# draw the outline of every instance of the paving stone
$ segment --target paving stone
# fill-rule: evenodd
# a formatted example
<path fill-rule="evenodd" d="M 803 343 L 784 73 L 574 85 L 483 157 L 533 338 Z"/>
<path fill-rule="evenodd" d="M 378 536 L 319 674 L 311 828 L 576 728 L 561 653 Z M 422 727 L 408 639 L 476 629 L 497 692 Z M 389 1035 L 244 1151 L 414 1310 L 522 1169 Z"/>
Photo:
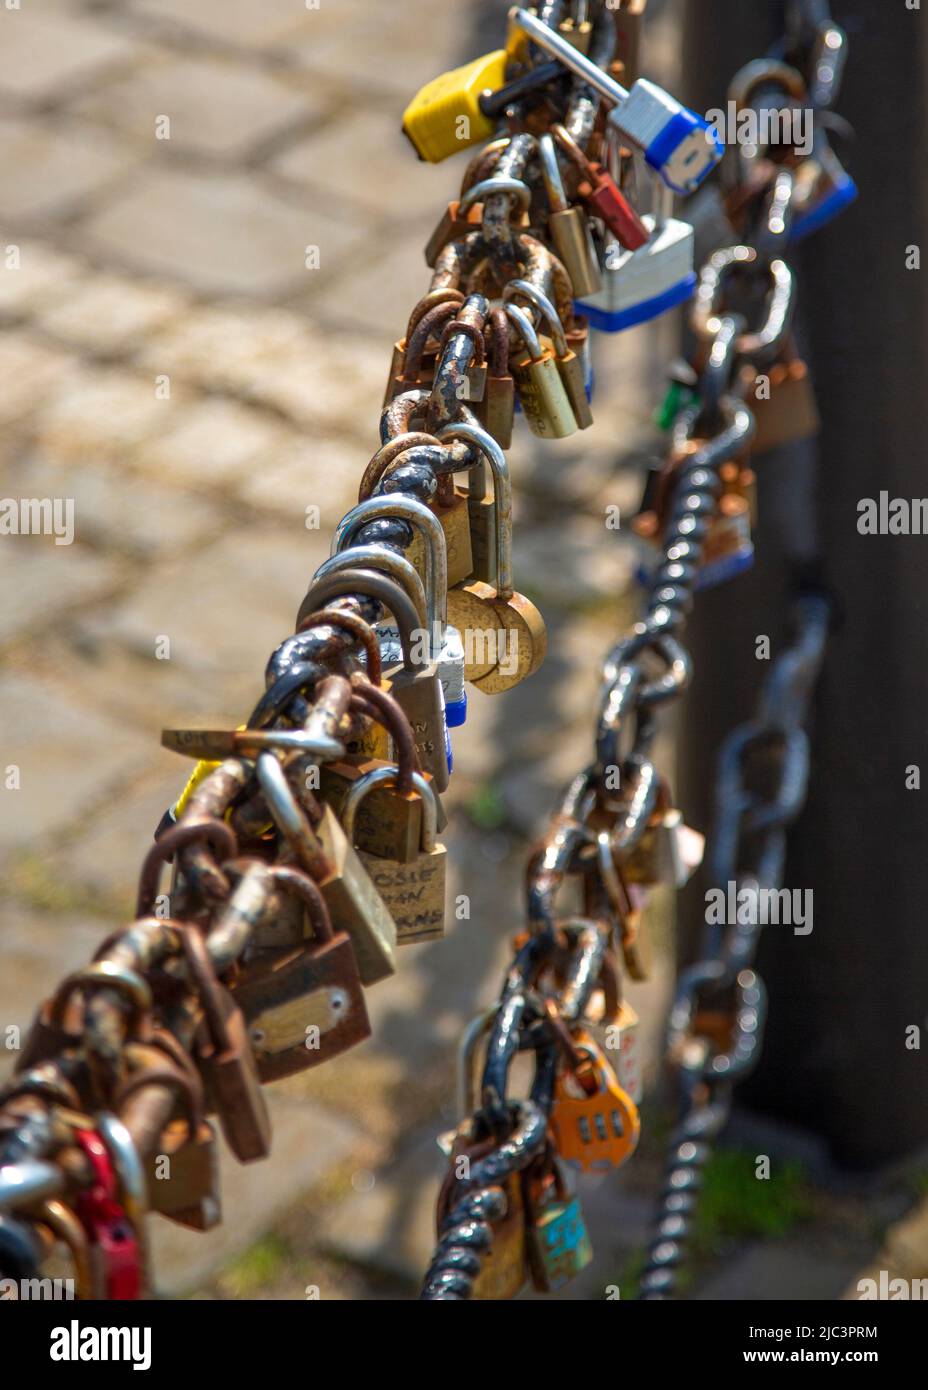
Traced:
<path fill-rule="evenodd" d="M 64 382 L 76 375 L 76 363 L 66 352 L 39 341 L 26 334 L 8 331 L 0 334 L 0 372 L 4 385 L 0 398 L 0 425 L 7 426 L 18 420 L 46 401 L 53 390 L 61 390 Z"/>
<path fill-rule="evenodd" d="M 6 850 L 27 844 L 32 837 L 47 833 L 75 817 L 81 809 L 121 777 L 129 758 L 138 761 L 146 745 L 141 737 L 112 718 L 103 719 L 94 712 L 77 707 L 68 696 L 16 672 L 0 675 L 0 707 L 5 712 L 0 760 L 5 768 L 14 763 L 20 768 L 20 789 L 1 791 L 6 812 L 0 820 L 0 847 Z M 28 593 L 28 580 L 19 579 L 19 584 Z"/>
<path fill-rule="evenodd" d="M 175 1298 L 195 1288 L 212 1272 L 261 1236 L 288 1205 L 348 1158 L 361 1136 L 357 1127 L 343 1117 L 315 1103 L 294 1105 L 277 1097 L 273 1089 L 266 1092 L 273 1126 L 272 1156 L 258 1164 L 240 1165 L 222 1143 L 220 1154 L 220 1189 L 225 1219 L 219 1227 L 207 1233 L 191 1232 L 155 1216 L 149 1222 L 157 1294 Z"/>
<path fill-rule="evenodd" d="M 112 256 L 125 265 L 194 286 L 205 293 L 279 295 L 304 289 L 310 274 L 327 274 L 349 254 L 361 235 L 357 226 L 321 208 L 295 208 L 245 174 L 215 175 L 152 167 L 130 187 L 89 218 L 85 229 L 89 244 L 98 254 Z M 321 272 L 306 269 L 306 246 L 320 247 Z"/>
<path fill-rule="evenodd" d="M 385 1171 L 371 1175 L 373 1182 L 369 1190 L 354 1192 L 323 1217 L 319 1235 L 321 1247 L 347 1259 L 414 1281 L 421 1279 L 434 1247 L 434 1210 L 438 1187 L 445 1168 L 445 1161 L 437 1145 L 435 1132 L 427 1132 L 410 1144 L 403 1158 Z"/>
<path fill-rule="evenodd" d="M 154 375 L 148 378 L 116 369 L 93 369 L 74 373 L 50 399 L 36 433 L 36 442 L 41 449 L 63 460 L 77 462 L 89 459 L 112 458 L 123 464 L 148 436 L 168 430 L 180 418 L 186 404 L 184 393 L 171 382 L 171 397 L 159 399 Z"/>
<path fill-rule="evenodd" d="M 156 763 L 151 763 L 151 755 L 157 756 L 157 744 L 151 739 L 148 764 L 141 763 L 130 771 L 138 780 L 130 790 L 124 790 L 110 803 L 101 807 L 77 835 L 47 849 L 49 861 L 54 863 L 55 873 L 70 884 L 77 885 L 111 911 L 117 910 L 129 921 L 134 914 L 139 874 L 142 862 L 151 845 L 155 829 L 166 811 L 179 797 L 191 769 L 186 761 L 176 756 L 172 762 L 159 756 Z"/>
<path fill-rule="evenodd" d="M 322 339 L 318 350 L 308 356 L 301 353 L 258 373 L 253 380 L 251 393 L 255 398 L 279 410 L 300 426 L 355 433 L 369 440 L 372 454 L 377 443 L 385 364 L 389 365 L 383 346 L 366 338 L 342 339 L 334 336 Z"/>
<path fill-rule="evenodd" d="M 0 234 L 0 244 L 3 248 L 2 264 L 0 264 L 0 314 L 11 316 L 26 314 L 49 302 L 56 303 L 61 296 L 77 286 L 87 273 L 86 267 L 73 257 L 64 255 L 29 237 L 8 232 Z M 15 247 L 18 252 L 17 263 L 11 260 L 11 251 Z"/>
<path fill-rule="evenodd" d="M 215 398 L 190 404 L 174 419 L 175 427 L 144 446 L 138 456 L 138 466 L 154 478 L 163 479 L 198 490 L 230 486 L 253 471 L 272 465 L 287 439 L 287 434 L 278 423 L 234 401 Z"/>
<path fill-rule="evenodd" d="M 311 33 L 317 12 L 294 0 L 262 0 L 258 5 L 252 0 L 199 0 L 194 7 L 182 0 L 132 0 L 130 8 L 134 14 L 184 29 L 192 30 L 224 43 L 240 44 L 250 48 L 282 41 L 300 32 Z M 336 8 L 340 11 L 349 0 L 337 0 Z M 331 6 L 323 0 L 321 8 L 327 11 Z"/>
<path fill-rule="evenodd" d="M 134 351 L 138 343 L 155 329 L 175 318 L 187 309 L 187 301 L 176 292 L 151 284 L 141 283 L 114 276 L 89 276 L 85 274 L 38 309 L 39 324 L 45 332 L 97 354 L 111 354 Z"/>
<path fill-rule="evenodd" d="M 402 110 L 424 83 L 464 61 L 475 52 L 470 35 L 466 35 L 457 15 L 443 10 L 439 23 L 434 8 L 420 0 L 390 9 L 379 8 L 375 24 L 363 10 L 342 26 L 330 25 L 327 34 L 309 30 L 288 47 L 312 71 L 349 83 L 353 89 L 387 94 L 396 98 L 396 125 L 400 123 Z"/>
<path fill-rule="evenodd" d="M 131 55 L 134 45 L 132 40 L 102 26 L 89 17 L 64 13 L 44 14 L 26 0 L 17 10 L 5 8 L 0 13 L 0 94 L 19 99 L 37 100 L 60 96 L 64 90 L 91 79 L 98 80 L 106 70 Z"/>
<path fill-rule="evenodd" d="M 70 122 L 55 124 L 5 117 L 0 122 L 0 181 L 4 189 L 4 215 L 9 218 L 49 219 L 73 210 L 83 201 L 111 186 L 129 167 L 128 155 L 109 135 L 80 128 Z"/>
<path fill-rule="evenodd" d="M 64 488 L 73 499 L 80 540 L 104 551 L 108 548 L 114 555 L 125 551 L 143 558 L 147 567 L 162 555 L 186 550 L 198 537 L 215 535 L 223 524 L 219 513 L 202 498 L 190 495 L 179 501 L 176 492 L 127 473 L 118 463 L 110 468 L 88 461 L 77 468 L 61 467 L 61 461 L 36 452 L 22 461 L 15 470 L 17 485 L 27 496 L 51 497 Z"/>
<path fill-rule="evenodd" d="M 755 1244 L 726 1262 L 724 1270 L 689 1296 L 696 1301 L 814 1301 L 839 1299 L 855 1267 L 855 1258 L 849 1257 L 846 1261 L 818 1250 L 810 1242 L 800 1245 L 790 1242 Z"/>
<path fill-rule="evenodd" d="M 269 165 L 277 173 L 317 193 L 327 194 L 337 203 L 342 200 L 357 203 L 371 215 L 382 217 L 419 213 L 431 221 L 429 232 L 436 221 L 442 193 L 434 166 L 420 163 L 409 143 L 398 129 L 399 123 L 380 111 L 346 112 L 340 119 L 286 147 Z M 446 179 L 450 198 L 453 194 L 453 179 Z M 401 201 L 397 208 L 398 190 Z"/>
<path fill-rule="evenodd" d="M 604 518 L 574 516 L 559 522 L 534 527 L 529 535 L 522 537 L 518 552 L 516 575 L 519 589 L 533 596 L 542 608 L 545 604 L 574 607 L 594 602 L 625 591 L 633 574 L 638 552 L 633 540 L 623 532 L 607 530 Z"/>
<path fill-rule="evenodd" d="M 297 91 L 279 82 L 273 75 L 215 55 L 201 59 L 166 54 L 160 61 L 149 62 L 118 79 L 98 86 L 71 107 L 76 113 L 150 142 L 154 152 L 190 152 L 240 159 L 261 142 L 324 106 L 322 96 L 312 90 Z M 169 139 L 156 138 L 156 121 L 169 117 Z"/>
<path fill-rule="evenodd" d="M 64 613 L 81 604 L 100 598 L 117 584 L 121 571 L 114 558 L 95 553 L 83 545 L 56 545 L 53 536 L 4 536 L 0 538 L 0 590 L 9 595 L 15 595 L 15 602 L 9 602 L 0 607 L 0 642 L 7 642 L 13 637 L 57 620 Z M 74 514 L 75 535 L 81 534 L 81 518 L 75 507 Z"/>
<path fill-rule="evenodd" d="M 294 538 L 268 526 L 246 537 L 230 531 L 213 546 L 197 549 L 192 555 L 167 562 L 123 603 L 82 618 L 79 625 L 149 659 L 154 667 L 170 663 L 155 660 L 155 640 L 161 634 L 170 638 L 170 662 L 190 674 L 215 678 L 219 692 L 228 674 L 247 673 L 256 699 L 263 687 L 262 674 L 270 653 L 292 632 L 296 612 L 312 573 L 328 552 L 328 538 L 306 531 Z"/>
<path fill-rule="evenodd" d="M 212 390 L 248 395 L 257 376 L 300 352 L 307 354 L 314 348 L 322 350 L 322 339 L 310 332 L 304 320 L 283 310 L 259 309 L 250 304 L 230 304 L 220 307 L 197 307 L 181 320 L 152 335 L 140 352 L 140 360 L 155 373 L 165 372 L 192 380 Z"/>
<path fill-rule="evenodd" d="M 358 485 L 367 461 L 367 452 L 356 444 L 336 438 L 316 437 L 304 439 L 293 436 L 287 445 L 276 453 L 266 464 L 249 475 L 241 489 L 242 497 L 251 505 L 285 518 L 296 527 L 305 526 L 307 506 L 314 505 L 319 508 L 319 526 L 323 536 L 330 536 L 341 517 L 357 502 Z"/>
<path fill-rule="evenodd" d="M 381 355 L 385 371 L 389 366 L 391 347 L 403 334 L 411 312 L 418 301 L 428 290 L 430 273 L 417 247 L 422 247 L 433 228 L 435 217 L 430 217 L 404 232 L 401 239 L 394 233 L 383 237 L 374 254 L 345 267 L 330 284 L 319 280 L 298 302 L 310 317 L 331 328 L 366 332 Z"/>
<path fill-rule="evenodd" d="M 0 912 L 0 950 L 4 967 L 0 974 L 0 1082 L 14 1067 L 20 1047 L 8 1047 L 8 1041 L 22 1043 L 39 1004 L 65 975 L 88 962 L 105 934 L 106 926 L 98 919 L 70 914 L 46 914 L 5 897 Z M 19 1030 L 19 1036 L 6 1033 L 12 1027 Z"/>

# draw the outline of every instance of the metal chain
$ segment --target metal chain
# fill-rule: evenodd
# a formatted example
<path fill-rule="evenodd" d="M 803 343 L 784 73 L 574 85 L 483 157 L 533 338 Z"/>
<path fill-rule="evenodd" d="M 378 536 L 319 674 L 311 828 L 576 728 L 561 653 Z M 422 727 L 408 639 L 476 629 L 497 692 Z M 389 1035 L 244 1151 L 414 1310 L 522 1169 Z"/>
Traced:
<path fill-rule="evenodd" d="M 499 1154 L 506 1153 L 505 1176 L 524 1169 L 533 1157 L 523 1141 L 504 1149 L 508 1068 L 518 1051 L 535 1051 L 537 1080 L 560 1022 L 581 1017 L 596 975 L 576 1013 L 529 1004 L 528 986 L 559 943 L 554 898 L 566 877 L 580 874 L 601 916 L 611 915 L 605 937 L 619 927 L 621 865 L 642 840 L 659 799 L 660 780 L 650 754 L 656 732 L 655 710 L 683 694 L 691 675 L 691 661 L 679 639 L 692 603 L 709 528 L 717 512 L 721 467 L 747 450 L 754 432 L 753 414 L 737 393 L 737 374 L 746 364 L 756 373 L 774 359 L 789 335 L 794 311 L 794 280 L 785 255 L 792 227 L 794 170 L 773 165 L 762 185 L 755 182 L 742 242 L 716 251 L 703 267 L 691 320 L 701 359 L 693 404 L 677 416 L 672 437 L 677 460 L 662 541 L 662 558 L 653 576 L 643 617 L 608 655 L 603 670 L 594 761 L 565 789 L 528 871 L 528 944 L 521 948 L 509 973 L 492 1023 L 479 1107 L 468 1120 L 472 1137 L 501 1132 Z M 642 1287 L 643 1298 L 668 1296 L 691 1222 L 702 1167 L 728 1115 L 730 1086 L 757 1060 L 765 1006 L 764 987 L 750 968 L 755 939 L 739 929 L 682 977 L 670 1024 L 670 1052 L 689 1059 L 681 1070 L 682 1115 L 672 1140 L 665 1188 Z M 798 643 L 772 669 L 757 719 L 726 740 L 720 762 L 720 813 L 716 831 L 715 876 L 727 865 L 741 886 L 779 883 L 787 828 L 804 799 L 808 758 L 802 719 L 822 656 L 829 603 L 823 595 L 808 595 L 798 602 Z M 472 1253 L 466 1258 L 457 1207 L 447 1217 L 420 1296 L 425 1300 L 470 1298 L 481 1266 Z M 798 39 L 818 54 L 815 99 L 820 107 L 834 101 L 844 58 L 844 37 L 818 5 L 813 18 L 799 5 L 787 47 L 798 60 Z M 691 1034 L 696 998 L 710 988 L 730 994 L 730 1046 L 711 1051 Z M 744 757 L 775 736 L 782 742 L 779 794 L 767 802 L 747 798 Z M 457 1187 L 474 1209 L 486 1210 L 502 1196 L 478 1164 Z M 748 837 L 758 856 L 752 878 L 736 858 L 742 837 Z M 727 284 L 734 271 L 740 278 L 738 301 L 728 308 Z M 747 315 L 765 290 L 761 320 L 749 323 Z M 613 778 L 617 769 L 623 793 L 616 797 Z M 738 203 L 737 186 L 728 201 Z"/>

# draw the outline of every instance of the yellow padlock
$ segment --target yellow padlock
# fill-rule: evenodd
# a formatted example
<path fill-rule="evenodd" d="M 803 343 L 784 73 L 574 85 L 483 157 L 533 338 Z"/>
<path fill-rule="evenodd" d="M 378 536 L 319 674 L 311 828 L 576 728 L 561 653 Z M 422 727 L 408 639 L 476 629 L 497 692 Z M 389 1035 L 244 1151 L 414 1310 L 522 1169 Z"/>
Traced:
<path fill-rule="evenodd" d="M 497 50 L 437 77 L 420 89 L 404 111 L 402 129 L 422 160 L 438 163 L 463 149 L 490 138 L 494 132 L 495 122 L 483 114 L 478 100 L 484 92 L 497 90 L 504 85 L 509 56 L 505 50 Z"/>

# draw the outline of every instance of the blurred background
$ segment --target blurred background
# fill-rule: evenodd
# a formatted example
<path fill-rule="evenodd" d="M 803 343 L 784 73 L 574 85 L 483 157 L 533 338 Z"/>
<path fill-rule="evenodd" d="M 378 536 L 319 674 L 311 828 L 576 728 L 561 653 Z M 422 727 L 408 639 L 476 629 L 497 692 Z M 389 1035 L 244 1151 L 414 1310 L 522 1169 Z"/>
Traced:
<path fill-rule="evenodd" d="M 163 810 L 176 799 L 190 766 L 158 747 L 162 726 L 232 727 L 254 706 L 268 653 L 291 631 L 298 604 L 373 451 L 390 351 L 429 280 L 421 249 L 456 187 L 464 164 L 421 166 L 398 129 L 408 97 L 435 73 L 499 45 L 506 4 L 303 0 L 27 0 L 0 11 L 0 248 L 0 458 L 4 496 L 74 498 L 75 544 L 6 535 L 0 544 L 0 710 L 4 766 L 20 769 L 19 789 L 4 788 L 0 824 L 0 1021 L 27 1025 L 40 998 L 132 912 L 137 872 Z M 454 1057 L 461 1026 L 495 997 L 521 913 L 521 867 L 557 789 L 588 759 L 600 659 L 635 612 L 632 544 L 603 524 L 607 507 L 636 511 L 643 463 L 661 446 L 651 421 L 680 332 L 672 319 L 598 343 L 594 429 L 540 449 L 522 432 L 511 455 L 516 491 L 515 584 L 541 607 L 549 626 L 549 655 L 540 673 L 502 700 L 471 693 L 468 724 L 454 735 L 456 774 L 447 798 L 450 895 L 470 894 L 471 919 L 451 922 L 445 942 L 405 949 L 398 975 L 368 995 L 375 1036 L 346 1057 L 273 1088 L 274 1156 L 246 1169 L 223 1157 L 223 1226 L 205 1237 L 155 1222 L 156 1287 L 166 1296 L 300 1298 L 314 1285 L 325 1299 L 413 1298 L 432 1247 L 434 1197 L 443 1166 L 435 1135 L 454 1125 Z M 788 1125 L 741 1116 L 711 1168 L 688 1292 L 698 1298 L 838 1298 L 873 1259 L 928 1263 L 928 1218 L 917 1205 L 928 1171 L 909 1164 L 876 1181 L 838 1174 L 821 1145 Z M 648 1099 L 640 1154 L 618 1175 L 585 1179 L 580 1187 L 597 1260 L 562 1297 L 601 1298 L 608 1283 L 630 1297 L 669 1129 L 658 1104 Z M 658 900 L 649 917 L 657 948 L 653 981 L 628 990 L 642 1020 L 649 1098 L 674 968 L 668 904 Z M 681 87 L 682 2 L 650 0 L 643 70 L 675 91 Z M 779 1156 L 775 1181 L 753 1182 L 755 1153 Z M 320 529 L 306 530 L 306 507 L 321 508 Z"/>

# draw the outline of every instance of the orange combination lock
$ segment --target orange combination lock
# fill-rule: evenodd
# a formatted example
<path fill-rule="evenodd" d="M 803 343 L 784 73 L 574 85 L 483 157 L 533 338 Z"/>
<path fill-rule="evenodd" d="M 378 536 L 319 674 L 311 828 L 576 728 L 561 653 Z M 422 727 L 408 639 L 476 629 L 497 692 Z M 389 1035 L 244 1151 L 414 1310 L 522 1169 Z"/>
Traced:
<path fill-rule="evenodd" d="M 636 1149 L 640 1133 L 640 1123 L 637 1106 L 620 1084 L 609 1062 L 590 1035 L 582 1031 L 575 1036 L 575 1047 L 580 1063 L 568 1062 L 559 1072 L 555 1084 L 554 1100 L 550 1117 L 550 1127 L 559 1156 L 566 1162 L 576 1164 L 584 1171 L 620 1167 Z"/>

